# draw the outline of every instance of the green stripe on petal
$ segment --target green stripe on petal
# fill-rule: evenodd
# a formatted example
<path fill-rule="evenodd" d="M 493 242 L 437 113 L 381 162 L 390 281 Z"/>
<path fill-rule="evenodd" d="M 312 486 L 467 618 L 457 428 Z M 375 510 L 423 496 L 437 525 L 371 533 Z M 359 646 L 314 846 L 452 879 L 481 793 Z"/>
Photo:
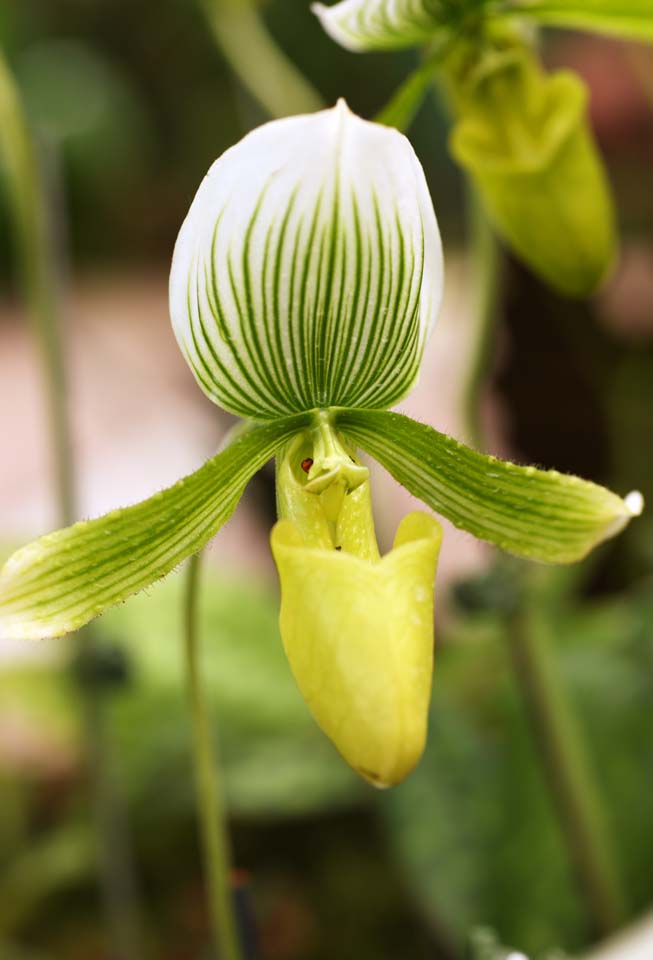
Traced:
<path fill-rule="evenodd" d="M 170 283 L 171 314 L 176 337 L 202 389 L 215 402 L 233 412 L 259 420 L 273 419 L 295 412 L 326 406 L 388 407 L 404 396 L 415 382 L 425 341 L 438 312 L 442 290 L 442 254 L 439 234 L 423 171 L 408 141 L 400 133 L 355 117 L 342 101 L 332 110 L 272 122 L 256 129 L 216 161 L 197 193 L 176 244 Z"/>
<path fill-rule="evenodd" d="M 185 559 L 202 548 L 232 514 L 248 481 L 308 419 L 302 415 L 257 427 L 239 436 L 232 444 L 191 475 L 145 501 L 49 534 L 17 551 L 0 571 L 0 638 L 33 639 L 58 636 L 77 629 L 108 608 L 169 573 Z"/>
<path fill-rule="evenodd" d="M 653 0 L 534 0 L 530 3 L 526 1 L 514 4 L 514 12 L 522 13 L 534 18 L 543 25 L 591 31 L 629 39 L 653 41 Z"/>
<path fill-rule="evenodd" d="M 343 0 L 333 6 L 326 6 L 320 3 L 313 4 L 312 9 L 319 18 L 324 29 L 341 46 L 354 51 L 396 49 L 423 44 L 432 39 L 435 33 L 448 23 L 452 16 L 451 3 L 446 0 Z"/>
<path fill-rule="evenodd" d="M 582 559 L 594 546 L 618 533 L 643 509 L 641 494 L 633 493 L 624 499 L 602 487 L 574 476 L 520 466 L 481 454 L 432 428 L 395 413 L 347 410 L 337 413 L 337 427 L 349 438 L 379 461 L 407 490 L 457 526 L 516 555 L 549 563 L 568 563 Z"/>

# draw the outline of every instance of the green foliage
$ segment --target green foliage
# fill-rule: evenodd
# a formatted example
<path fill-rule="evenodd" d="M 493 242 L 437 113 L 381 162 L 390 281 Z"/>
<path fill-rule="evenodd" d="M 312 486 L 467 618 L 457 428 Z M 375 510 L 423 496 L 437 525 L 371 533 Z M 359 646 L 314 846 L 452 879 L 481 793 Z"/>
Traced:
<path fill-rule="evenodd" d="M 522 13 L 546 26 L 562 27 L 593 31 L 613 36 L 639 40 L 653 41 L 653 0 L 521 0 L 517 0 L 514 6 Z"/>
<path fill-rule="evenodd" d="M 207 571 L 202 599 L 200 628 L 204 639 L 203 673 L 220 748 L 230 814 L 243 820 L 315 816 L 365 803 L 365 789 L 314 724 L 292 678 L 278 632 L 277 598 L 250 584 L 226 583 Z M 171 845 L 193 816 L 194 794 L 190 759 L 190 732 L 184 675 L 181 606 L 183 578 L 173 577 L 104 617 L 100 650 L 117 641 L 128 659 L 126 683 L 114 690 L 107 704 L 110 735 L 117 759 L 115 773 L 123 787 L 128 805 L 128 819 L 146 866 L 165 862 L 171 846 L 160 842 L 162 834 L 169 835 Z M 96 844 L 78 801 L 67 803 L 55 827 L 36 837 L 27 816 L 30 807 L 28 785 L 20 773 L 5 768 L 0 809 L 0 938 L 20 930 L 68 892 L 88 887 L 96 869 Z M 80 761 L 81 733 L 75 692 L 63 661 L 57 670 L 49 664 L 3 670 L 0 682 L 11 696 L 3 699 L 3 716 L 14 713 L 35 743 L 42 741 L 44 750 Z"/>
<path fill-rule="evenodd" d="M 579 951 L 589 935 L 573 870 L 565 852 L 552 800 L 547 791 L 538 755 L 524 722 L 523 706 L 513 680 L 500 619 L 490 612 L 459 622 L 440 643 L 428 750 L 417 772 L 402 787 L 381 799 L 397 852 L 408 869 L 418 897 L 427 913 L 451 928 L 461 944 L 472 927 L 485 923 L 499 931 L 503 940 L 533 957 L 545 956 L 558 944 Z M 546 577 L 538 601 L 562 680 L 578 713 L 608 815 L 632 907 L 645 907 L 649 893 L 649 865 L 653 852 L 648 799 L 653 788 L 653 766 L 648 725 L 641 720 L 653 697 L 653 671 L 648 668 L 653 654 L 653 606 L 648 588 L 611 600 L 579 606 L 558 603 L 549 592 Z"/>
<path fill-rule="evenodd" d="M 251 584 L 226 584 L 207 573 L 201 598 L 202 670 L 207 693 L 215 718 L 230 810 L 239 815 L 304 814 L 348 803 L 363 795 L 357 781 L 315 726 L 294 683 L 278 633 L 278 608 L 276 598 Z M 182 580 L 177 576 L 105 616 L 102 627 L 125 643 L 131 663 L 132 683 L 114 705 L 115 731 L 137 805 L 144 817 L 166 816 L 181 805 L 190 811 L 192 785 L 188 768 L 189 736 L 184 679 L 181 612 Z"/>

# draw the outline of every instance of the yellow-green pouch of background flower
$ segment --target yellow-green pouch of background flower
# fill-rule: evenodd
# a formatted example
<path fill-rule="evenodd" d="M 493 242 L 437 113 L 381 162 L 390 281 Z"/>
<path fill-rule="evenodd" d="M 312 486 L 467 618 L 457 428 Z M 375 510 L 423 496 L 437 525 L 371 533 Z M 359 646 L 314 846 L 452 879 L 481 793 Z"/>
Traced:
<path fill-rule="evenodd" d="M 271 543 L 281 582 L 281 635 L 295 679 L 316 721 L 352 767 L 375 786 L 389 786 L 403 780 L 415 766 L 424 750 L 433 663 L 433 602 L 435 573 L 442 534 L 440 525 L 431 516 L 417 512 L 406 516 L 398 528 L 392 552 L 375 561 L 343 551 L 307 546 L 298 528 L 289 520 L 281 520 L 273 530 Z"/>
<path fill-rule="evenodd" d="M 585 296 L 593 292 L 605 278 L 614 258 L 616 242 L 613 208 L 607 179 L 587 121 L 587 90 L 575 75 L 566 71 L 545 75 L 532 55 L 522 47 L 515 47 L 492 53 L 467 71 L 461 85 L 459 77 L 452 82 L 453 96 L 459 118 L 451 136 L 451 150 L 457 160 L 473 176 L 487 212 L 498 232 L 523 260 L 552 285 L 567 295 Z"/>

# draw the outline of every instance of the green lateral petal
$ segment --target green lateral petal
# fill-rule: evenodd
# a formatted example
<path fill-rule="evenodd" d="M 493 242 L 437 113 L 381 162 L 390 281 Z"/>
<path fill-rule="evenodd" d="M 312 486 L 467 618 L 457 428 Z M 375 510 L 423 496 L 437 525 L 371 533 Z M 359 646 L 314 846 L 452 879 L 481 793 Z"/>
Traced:
<path fill-rule="evenodd" d="M 389 786 L 403 780 L 417 763 L 425 744 L 433 662 L 433 588 L 442 532 L 438 522 L 423 513 L 412 513 L 401 522 L 392 552 L 375 562 L 347 553 L 307 546 L 298 528 L 289 520 L 279 521 L 272 533 L 272 549 L 279 572 L 282 594 L 280 624 L 284 647 L 298 685 L 317 722 L 355 771 L 377 786 Z"/>
<path fill-rule="evenodd" d="M 520 466 L 478 453 L 432 428 L 395 413 L 347 410 L 338 412 L 337 425 L 344 434 L 379 461 L 406 489 L 457 526 L 516 555 L 549 563 L 569 563 L 582 559 L 594 546 L 618 533 L 644 508 L 641 494 L 633 493 L 623 499 L 604 488 L 576 477 Z"/>
<path fill-rule="evenodd" d="M 175 247 L 170 283 L 171 316 L 177 339 L 201 387 L 210 398 L 228 410 L 261 421 L 298 411 L 327 406 L 387 407 L 407 393 L 417 376 L 424 345 L 438 311 L 442 290 L 442 254 L 439 234 L 423 171 L 408 141 L 396 131 L 359 119 L 341 102 L 332 110 L 271 122 L 252 132 L 215 163 L 199 189 Z"/>
<path fill-rule="evenodd" d="M 591 31 L 628 39 L 653 41 L 653 0 L 533 0 L 533 2 L 523 2 L 515 4 L 515 12 L 523 13 L 537 20 L 544 25 Z"/>
<path fill-rule="evenodd" d="M 55 637 L 77 629 L 108 608 L 169 573 L 190 555 L 201 549 L 233 512 L 249 479 L 274 455 L 280 445 L 306 424 L 306 417 L 298 416 L 256 428 L 245 434 L 191 475 L 143 502 L 49 534 L 17 551 L 0 571 L 0 637 L 20 639 Z"/>
<path fill-rule="evenodd" d="M 331 7 L 319 3 L 313 4 L 312 9 L 319 19 L 326 32 L 340 45 L 353 51 L 363 51 L 396 49 L 419 45 L 429 41 L 451 19 L 450 4 L 443 0 L 342 0 Z"/>

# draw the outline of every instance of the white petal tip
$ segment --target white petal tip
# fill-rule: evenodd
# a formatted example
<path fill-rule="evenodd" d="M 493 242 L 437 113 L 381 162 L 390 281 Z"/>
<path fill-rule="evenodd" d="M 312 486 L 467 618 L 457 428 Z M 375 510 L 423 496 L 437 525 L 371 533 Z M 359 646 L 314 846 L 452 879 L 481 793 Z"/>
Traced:
<path fill-rule="evenodd" d="M 311 12 L 316 16 L 327 33 L 327 34 L 331 35 L 331 31 L 329 28 L 331 21 L 331 12 L 329 7 L 322 3 L 316 2 L 310 5 Z"/>
<path fill-rule="evenodd" d="M 640 491 L 631 491 L 624 499 L 627 510 L 631 517 L 636 517 L 641 515 L 643 511 L 645 503 L 644 498 Z"/>
<path fill-rule="evenodd" d="M 347 50 L 358 52 L 365 49 L 365 45 L 341 23 L 343 14 L 340 2 L 331 7 L 319 2 L 311 3 L 310 10 L 318 19 L 325 32 L 337 43 Z"/>

